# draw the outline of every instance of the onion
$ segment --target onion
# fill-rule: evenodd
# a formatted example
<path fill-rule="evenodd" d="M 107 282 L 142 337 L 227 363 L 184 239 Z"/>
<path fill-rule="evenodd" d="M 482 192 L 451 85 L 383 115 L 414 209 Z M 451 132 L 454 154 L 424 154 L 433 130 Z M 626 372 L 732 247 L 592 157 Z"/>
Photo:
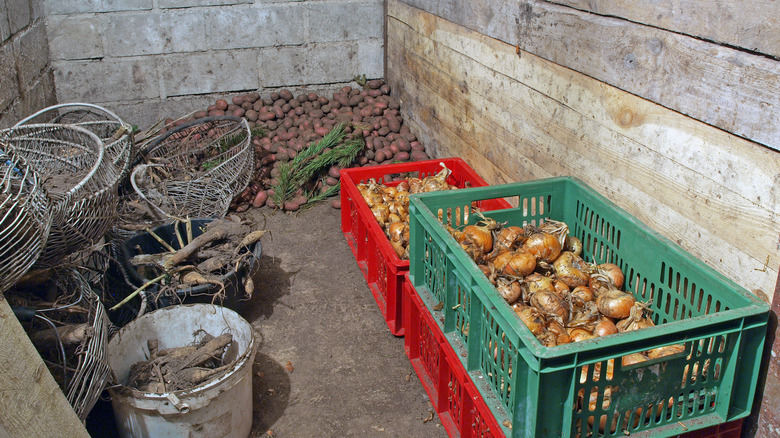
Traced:
<path fill-rule="evenodd" d="M 596 336 L 606 336 L 618 333 L 617 328 L 610 318 L 602 318 L 599 322 L 595 327 L 593 333 Z"/>
<path fill-rule="evenodd" d="M 496 252 L 491 253 L 495 254 L 492 260 L 493 265 L 498 272 L 502 272 L 508 263 L 510 259 L 514 256 L 514 252 L 510 250 L 506 249 L 501 249 Z"/>
<path fill-rule="evenodd" d="M 536 258 L 531 254 L 524 251 L 514 251 L 502 271 L 506 275 L 521 277 L 524 277 L 532 273 L 536 266 Z"/>
<path fill-rule="evenodd" d="M 539 232 L 533 234 L 526 239 L 522 246 L 522 249 L 534 255 L 540 261 L 552 262 L 558 257 L 561 252 L 561 247 L 560 243 L 556 237 L 549 233 Z"/>
<path fill-rule="evenodd" d="M 648 308 L 647 304 L 639 302 L 635 302 L 629 310 L 629 315 L 617 323 L 616 326 L 619 332 L 632 331 L 655 326 L 654 322 L 649 316 L 646 311 Z"/>
<path fill-rule="evenodd" d="M 578 256 L 582 254 L 583 247 L 582 243 L 580 239 L 571 235 L 567 235 L 565 243 L 563 249 L 571 252 Z"/>
<path fill-rule="evenodd" d="M 568 322 L 570 315 L 569 307 L 563 299 L 554 292 L 550 291 L 542 290 L 531 295 L 530 304 L 540 310 L 545 314 L 559 317 L 564 323 Z"/>
<path fill-rule="evenodd" d="M 585 262 L 572 252 L 564 251 L 557 258 L 553 264 L 554 271 L 557 278 L 573 288 L 586 285 L 588 283 L 590 276 L 579 268 L 579 266 L 583 266 Z"/>
<path fill-rule="evenodd" d="M 557 293 L 562 296 L 565 296 L 569 295 L 571 291 L 569 286 L 564 282 L 559 280 L 555 280 L 554 283 L 554 288 L 556 292 Z"/>
<path fill-rule="evenodd" d="M 579 342 L 585 340 L 591 339 L 596 337 L 595 335 L 586 329 L 582 328 L 574 328 L 568 330 L 570 336 L 574 342 Z"/>
<path fill-rule="evenodd" d="M 514 309 L 516 313 L 533 334 L 536 336 L 540 335 L 546 329 L 546 322 L 543 314 L 539 310 L 534 307 L 524 306 L 516 306 Z"/>
<path fill-rule="evenodd" d="M 613 288 L 611 291 L 603 293 L 597 297 L 597 303 L 599 311 L 604 315 L 611 318 L 620 319 L 628 317 L 634 304 L 636 303 L 636 299 L 630 294 Z"/>
<path fill-rule="evenodd" d="M 521 227 L 515 226 L 508 226 L 501 229 L 496 235 L 494 240 L 497 248 L 514 249 L 516 243 L 524 237 L 524 231 Z"/>
<path fill-rule="evenodd" d="M 549 319 L 547 325 L 547 330 L 555 336 L 556 345 L 559 345 L 573 342 L 573 340 L 569 333 L 566 329 L 563 324 L 554 319 Z"/>
<path fill-rule="evenodd" d="M 624 282 L 624 275 L 620 267 L 615 264 L 611 263 L 604 263 L 597 266 L 598 272 L 606 276 L 611 282 L 615 288 L 622 289 Z"/>
<path fill-rule="evenodd" d="M 388 206 L 380 202 L 380 203 L 372 206 L 371 209 L 372 212 L 377 221 L 382 225 L 388 222 L 390 212 Z"/>
<path fill-rule="evenodd" d="M 522 291 L 521 285 L 518 281 L 512 280 L 508 280 L 503 278 L 499 278 L 496 282 L 496 288 L 501 296 L 504 298 L 507 303 L 512 304 L 518 300 L 521 295 Z"/>
<path fill-rule="evenodd" d="M 685 348 L 684 344 L 676 344 L 667 346 L 660 347 L 653 349 L 647 351 L 647 355 L 649 359 L 653 359 L 657 358 L 671 355 L 685 352 Z"/>
<path fill-rule="evenodd" d="M 473 245 L 482 252 L 483 255 L 491 251 L 493 246 L 491 230 L 488 227 L 474 224 L 475 225 L 467 225 L 463 230 L 458 240 L 460 244 Z"/>
<path fill-rule="evenodd" d="M 649 359 L 648 357 L 641 353 L 632 353 L 622 357 L 621 362 L 622 366 L 628 366 L 643 362 Z"/>
<path fill-rule="evenodd" d="M 388 225 L 388 233 L 391 241 L 401 242 L 402 244 L 404 241 L 404 237 L 403 239 L 405 229 L 409 227 L 406 223 L 398 221 L 399 222 L 393 222 Z"/>
<path fill-rule="evenodd" d="M 587 286 L 577 286 L 572 290 L 571 294 L 573 298 L 577 298 L 585 302 L 590 302 L 594 300 L 594 295 L 591 289 Z"/>
<path fill-rule="evenodd" d="M 547 276 L 542 275 L 537 273 L 533 273 L 525 278 L 525 282 L 528 286 L 529 294 L 534 294 L 540 291 L 547 291 L 554 292 L 555 290 L 554 282 L 552 278 Z"/>

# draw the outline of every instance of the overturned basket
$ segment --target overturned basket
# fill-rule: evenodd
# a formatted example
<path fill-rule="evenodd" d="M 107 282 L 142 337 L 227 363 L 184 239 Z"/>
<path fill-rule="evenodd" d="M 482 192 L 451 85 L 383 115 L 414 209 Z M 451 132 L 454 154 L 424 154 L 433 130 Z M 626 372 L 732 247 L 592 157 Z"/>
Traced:
<path fill-rule="evenodd" d="M 19 126 L 0 131 L 0 141 L 8 145 L 8 149 L 24 158 L 30 167 L 38 173 L 45 188 L 52 208 L 52 221 L 50 234 L 43 251 L 35 266 L 41 268 L 54 266 L 70 255 L 83 249 L 101 238 L 114 222 L 117 214 L 117 187 L 120 175 L 111 161 L 107 160 L 102 141 L 94 133 L 75 125 L 36 124 Z"/>
<path fill-rule="evenodd" d="M 27 164 L 25 160 L 12 151 L 7 150 L 7 146 L 0 142 L 0 210 L 0 294 L 15 284 L 28 270 L 42 253 L 48 237 L 52 220 L 51 207 L 38 175 Z"/>
<path fill-rule="evenodd" d="M 124 179 L 129 173 L 135 154 L 132 132 L 132 126 L 124 122 L 119 116 L 107 109 L 97 105 L 86 103 L 67 103 L 51 106 L 43 109 L 18 122 L 15 126 L 44 123 L 51 124 L 63 124 L 76 125 L 84 128 L 95 134 L 103 141 L 106 153 L 119 172 L 120 179 Z"/>
<path fill-rule="evenodd" d="M 215 116 L 195 120 L 178 126 L 151 142 L 140 155 L 144 163 L 136 166 L 131 175 L 131 182 L 136 192 L 161 217 L 224 217 L 227 211 L 231 200 L 246 188 L 254 172 L 254 152 L 249 124 L 244 118 L 229 116 Z"/>
<path fill-rule="evenodd" d="M 82 275 L 74 269 L 52 271 L 52 278 L 39 285 L 11 289 L 7 297 L 15 314 L 22 324 L 39 353 L 45 360 L 49 370 L 80 419 L 84 421 L 100 396 L 110 378 L 107 346 L 109 334 L 109 322 L 103 305 Z M 45 292 L 50 288 L 58 289 L 58 297 L 54 303 L 45 300 Z"/>

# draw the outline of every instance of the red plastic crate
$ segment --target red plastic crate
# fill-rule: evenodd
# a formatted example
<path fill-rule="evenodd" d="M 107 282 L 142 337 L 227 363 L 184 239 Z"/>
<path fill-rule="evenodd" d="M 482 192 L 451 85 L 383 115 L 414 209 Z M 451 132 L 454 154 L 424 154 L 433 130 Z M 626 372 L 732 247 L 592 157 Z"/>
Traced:
<path fill-rule="evenodd" d="M 341 228 L 386 322 L 391 333 L 397 336 L 403 336 L 401 288 L 403 276 L 409 269 L 409 261 L 400 259 L 395 252 L 379 224 L 357 189 L 358 184 L 374 179 L 378 183 L 393 186 L 399 183 L 395 178 L 415 176 L 421 178 L 435 174 L 442 170 L 441 163 L 452 171 L 448 179 L 449 183 L 460 188 L 469 187 L 480 187 L 489 185 L 461 158 L 446 158 L 405 163 L 343 169 L 340 174 L 341 186 Z M 499 199 L 476 203 L 480 209 L 485 211 L 512 207 L 506 200 Z"/>
<path fill-rule="evenodd" d="M 431 402 L 445 429 L 451 437 L 505 437 L 504 433 L 450 345 L 405 275 L 402 283 L 405 333 L 404 344 L 405 351 L 414 369 L 430 398 Z"/>

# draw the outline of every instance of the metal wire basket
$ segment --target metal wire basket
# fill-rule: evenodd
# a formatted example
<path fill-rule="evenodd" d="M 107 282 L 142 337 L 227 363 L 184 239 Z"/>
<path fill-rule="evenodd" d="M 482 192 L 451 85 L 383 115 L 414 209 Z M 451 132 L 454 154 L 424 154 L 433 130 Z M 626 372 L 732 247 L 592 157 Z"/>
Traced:
<path fill-rule="evenodd" d="M 132 132 L 133 128 L 114 113 L 107 109 L 97 105 L 86 103 L 64 103 L 45 108 L 18 122 L 15 127 L 24 125 L 45 123 L 50 124 L 66 124 L 80 126 L 94 133 L 103 141 L 106 153 L 118 170 L 122 180 L 129 175 L 132 163 L 135 158 L 135 152 Z"/>
<path fill-rule="evenodd" d="M 55 266 L 68 256 L 81 250 L 101 238 L 116 220 L 118 199 L 117 190 L 120 176 L 112 162 L 106 158 L 102 141 L 93 133 L 76 125 L 36 124 L 20 126 L 0 131 L 0 140 L 7 144 L 10 150 L 25 158 L 29 166 L 39 174 L 52 206 L 52 218 L 51 231 L 43 252 L 34 265 L 39 268 Z"/>
<path fill-rule="evenodd" d="M 0 295 L 15 284 L 29 269 L 42 253 L 48 238 L 52 220 L 51 206 L 38 174 L 30 168 L 22 157 L 10 150 L 7 145 L 0 142 L 0 213 Z"/>
<path fill-rule="evenodd" d="M 138 195 L 160 214 L 173 218 L 196 217 L 224 217 L 227 211 L 231 200 L 248 186 L 254 171 L 254 152 L 249 124 L 246 119 L 232 116 L 214 116 L 195 120 L 181 125 L 150 142 L 148 147 L 140 154 L 144 163 L 136 167 L 131 174 L 131 182 Z"/>
<path fill-rule="evenodd" d="M 42 284 L 10 289 L 7 298 L 13 310 L 79 418 L 84 421 L 100 396 L 111 376 L 108 358 L 109 321 L 102 303 L 83 276 L 75 269 L 48 271 L 53 275 Z M 58 297 L 54 303 L 47 301 L 45 291 L 51 288 L 58 289 Z"/>

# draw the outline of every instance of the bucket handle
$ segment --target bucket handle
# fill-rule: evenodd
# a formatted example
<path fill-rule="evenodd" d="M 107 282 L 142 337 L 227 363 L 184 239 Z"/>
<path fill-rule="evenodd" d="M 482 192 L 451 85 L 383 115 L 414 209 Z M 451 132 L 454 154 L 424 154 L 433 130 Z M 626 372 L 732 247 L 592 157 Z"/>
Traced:
<path fill-rule="evenodd" d="M 171 403 L 180 413 L 185 414 L 190 411 L 190 406 L 186 403 L 182 402 L 174 393 L 166 393 L 165 396 Z"/>

